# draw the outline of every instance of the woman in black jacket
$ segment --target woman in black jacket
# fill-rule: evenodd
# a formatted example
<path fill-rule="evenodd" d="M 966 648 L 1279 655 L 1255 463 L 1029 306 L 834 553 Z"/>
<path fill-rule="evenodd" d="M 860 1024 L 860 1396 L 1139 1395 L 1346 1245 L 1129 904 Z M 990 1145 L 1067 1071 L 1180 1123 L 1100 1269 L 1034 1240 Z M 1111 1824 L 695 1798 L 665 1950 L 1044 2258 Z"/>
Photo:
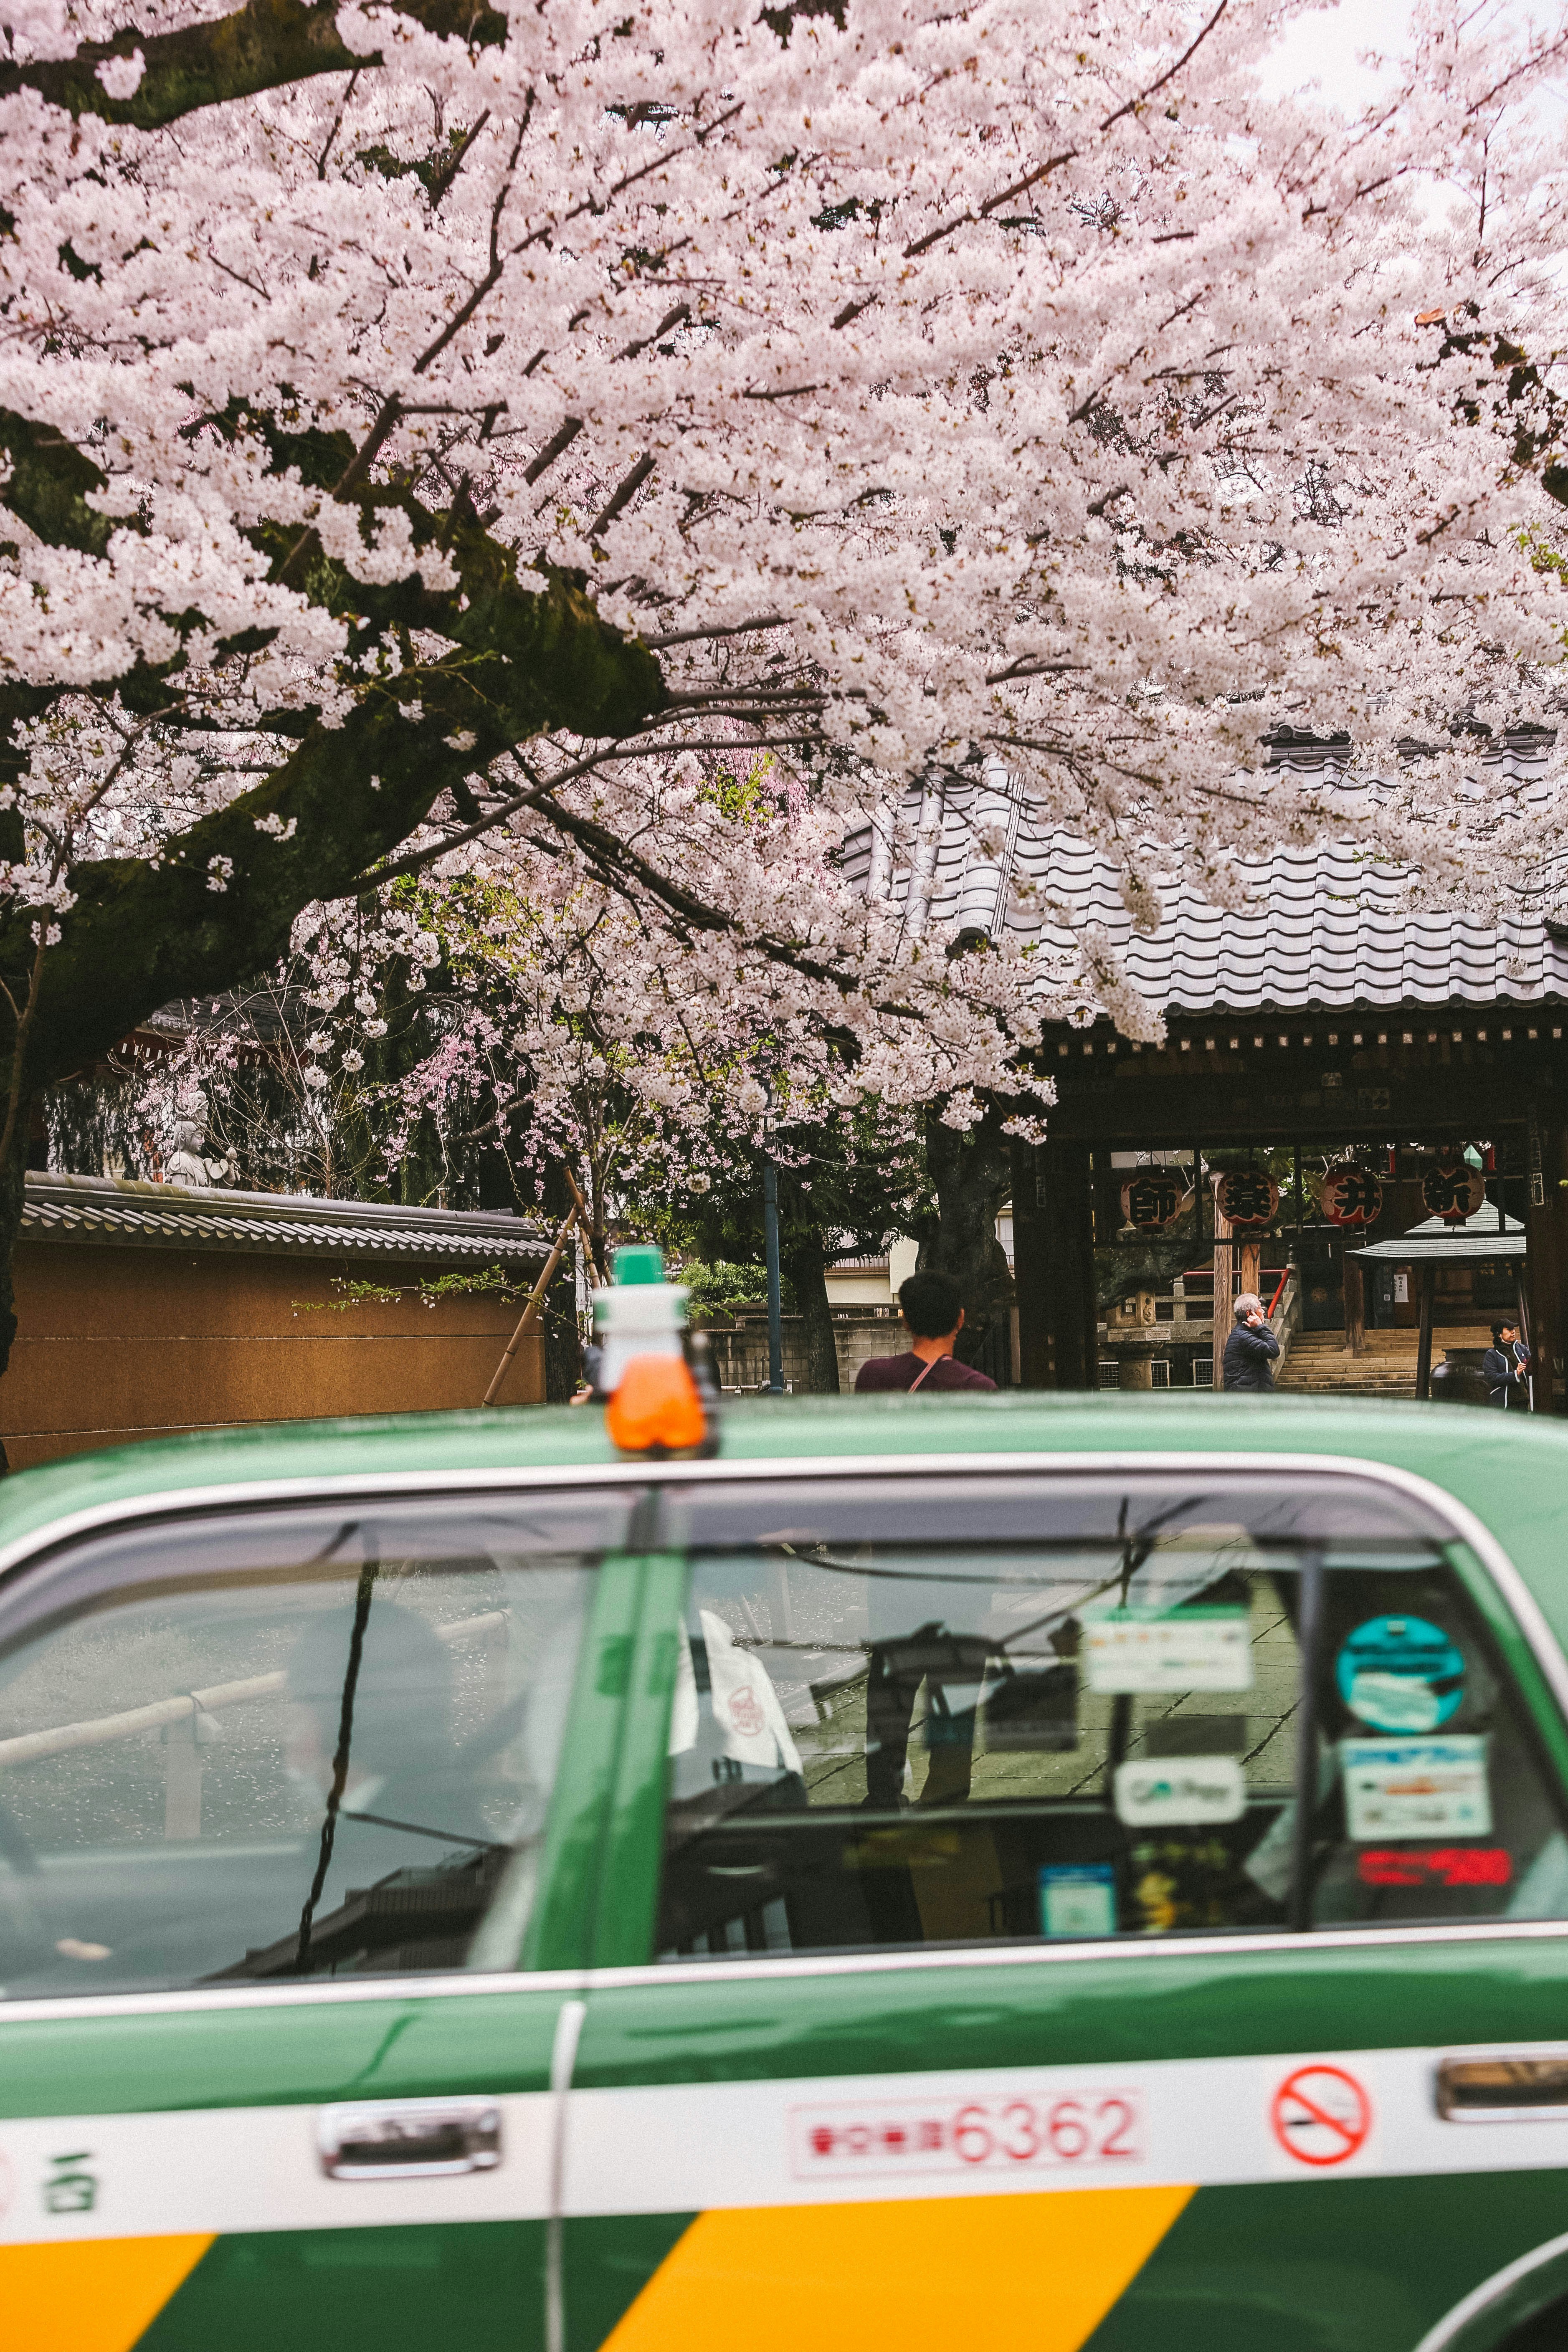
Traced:
<path fill-rule="evenodd" d="M 1481 1369 L 1488 1384 L 1489 1404 L 1503 1409 L 1523 1409 L 1529 1401 L 1525 1385 L 1528 1361 L 1518 1346 L 1517 1326 L 1501 1322 L 1491 1325 L 1492 1345 L 1483 1355 Z"/>

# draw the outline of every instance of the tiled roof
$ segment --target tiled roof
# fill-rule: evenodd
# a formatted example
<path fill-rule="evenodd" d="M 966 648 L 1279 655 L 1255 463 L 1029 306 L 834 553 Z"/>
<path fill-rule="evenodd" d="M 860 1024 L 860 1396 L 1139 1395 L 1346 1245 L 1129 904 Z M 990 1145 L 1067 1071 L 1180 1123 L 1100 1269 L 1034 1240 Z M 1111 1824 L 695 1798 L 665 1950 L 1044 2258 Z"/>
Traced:
<path fill-rule="evenodd" d="M 491 1212 L 460 1212 L 51 1173 L 27 1174 L 22 1234 L 74 1242 L 315 1257 L 475 1265 L 539 1263 L 548 1251 L 548 1238 L 540 1228 L 520 1218 Z"/>
<path fill-rule="evenodd" d="M 1525 1227 L 1520 1219 L 1505 1214 L 1500 1230 L 1498 1208 L 1489 1203 L 1455 1225 L 1436 1217 L 1423 1221 L 1400 1236 L 1346 1253 L 1355 1258 L 1391 1263 L 1451 1263 L 1489 1258 L 1523 1257 L 1526 1254 Z"/>
<path fill-rule="evenodd" d="M 911 787 L 889 828 L 864 828 L 846 844 L 845 870 L 859 887 L 900 908 L 913 934 L 939 925 L 973 941 L 1000 936 L 1040 948 L 1042 989 L 1051 985 L 1050 966 L 1071 960 L 1076 936 L 1090 924 L 1103 927 L 1139 993 L 1168 1014 L 1568 1002 L 1568 928 L 1521 906 L 1494 923 L 1440 910 L 1404 911 L 1398 867 L 1366 863 L 1350 845 L 1327 843 L 1237 861 L 1254 904 L 1237 914 L 1207 903 L 1169 848 L 1149 853 L 1163 917 L 1153 935 L 1138 935 L 1121 895 L 1118 867 L 1081 835 L 1042 819 L 1024 779 L 993 760 L 978 773 Z M 1553 793 L 1550 739 L 1513 740 L 1477 761 L 1493 785 L 1500 767 L 1519 780 L 1526 804 Z M 1384 790 L 1375 782 L 1337 788 L 1332 757 L 1296 749 L 1277 761 L 1278 774 L 1310 774 L 1318 791 L 1359 811 Z"/>

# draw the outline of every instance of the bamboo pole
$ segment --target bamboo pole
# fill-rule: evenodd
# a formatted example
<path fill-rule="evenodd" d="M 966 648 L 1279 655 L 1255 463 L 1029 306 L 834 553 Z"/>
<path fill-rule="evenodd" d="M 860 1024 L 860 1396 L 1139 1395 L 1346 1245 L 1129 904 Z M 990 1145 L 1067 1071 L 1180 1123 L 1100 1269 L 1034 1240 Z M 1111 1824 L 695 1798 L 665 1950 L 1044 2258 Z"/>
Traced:
<path fill-rule="evenodd" d="M 557 1234 L 553 1247 L 542 1274 L 530 1297 L 482 1401 L 484 1406 L 489 1406 L 495 1401 L 521 1342 L 537 1316 L 544 1294 L 561 1261 L 573 1228 L 578 1223 L 580 1210 L 580 1202 L 569 1211 Z"/>

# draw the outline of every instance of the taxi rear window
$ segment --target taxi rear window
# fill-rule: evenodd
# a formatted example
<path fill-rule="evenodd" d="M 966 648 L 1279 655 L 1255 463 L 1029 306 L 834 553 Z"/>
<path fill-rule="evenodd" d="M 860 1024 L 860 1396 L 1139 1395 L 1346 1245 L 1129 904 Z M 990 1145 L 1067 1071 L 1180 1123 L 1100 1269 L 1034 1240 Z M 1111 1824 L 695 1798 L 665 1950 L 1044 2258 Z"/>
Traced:
<path fill-rule="evenodd" d="M 718 1483 L 668 1493 L 663 1538 L 690 1551 L 690 1585 L 669 1744 L 669 1790 L 658 1953 L 668 1958 L 1026 1939 L 1051 1941 L 1568 1914 L 1568 1854 L 1559 1791 L 1479 1608 L 1450 1528 L 1417 1497 L 1355 1477 L 1194 1472 Z"/>

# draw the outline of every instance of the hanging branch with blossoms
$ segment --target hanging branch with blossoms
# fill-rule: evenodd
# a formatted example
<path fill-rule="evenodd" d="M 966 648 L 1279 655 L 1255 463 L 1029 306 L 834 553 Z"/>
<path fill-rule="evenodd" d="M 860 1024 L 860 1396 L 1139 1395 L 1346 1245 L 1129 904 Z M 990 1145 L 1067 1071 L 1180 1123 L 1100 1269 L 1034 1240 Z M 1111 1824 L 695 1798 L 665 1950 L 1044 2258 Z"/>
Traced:
<path fill-rule="evenodd" d="M 1529 112 L 1568 47 L 1563 28 L 1426 0 L 1378 100 L 1360 118 L 1261 94 L 1258 72 L 1295 0 L 1175 5 L 849 0 L 831 14 L 542 0 L 524 10 L 260 0 L 216 18 L 163 0 L 128 24 L 107 0 L 8 0 L 0 80 L 0 694 L 5 1232 L 16 1227 L 24 1105 L 163 1002 L 226 990 L 283 957 L 303 909 L 373 902 L 400 877 L 474 872 L 553 906 L 591 887 L 652 940 L 647 988 L 677 947 L 717 999 L 797 988 L 861 1087 L 903 1100 L 939 1066 L 955 1116 L 1016 1067 L 1054 989 L 847 900 L 829 879 L 833 844 L 904 787 L 996 756 L 1041 808 L 1119 857 L 1152 920 L 1151 842 L 1227 892 L 1236 846 L 1347 830 L 1465 904 L 1554 875 L 1563 839 L 1556 806 L 1520 819 L 1506 782 L 1459 802 L 1450 719 L 1550 720 L 1562 643 L 1561 175 Z M 682 802 L 681 759 L 767 757 L 793 778 L 805 854 L 740 852 Z M 1342 728 L 1393 782 L 1363 814 L 1246 777 L 1258 732 L 1282 716 Z"/>

